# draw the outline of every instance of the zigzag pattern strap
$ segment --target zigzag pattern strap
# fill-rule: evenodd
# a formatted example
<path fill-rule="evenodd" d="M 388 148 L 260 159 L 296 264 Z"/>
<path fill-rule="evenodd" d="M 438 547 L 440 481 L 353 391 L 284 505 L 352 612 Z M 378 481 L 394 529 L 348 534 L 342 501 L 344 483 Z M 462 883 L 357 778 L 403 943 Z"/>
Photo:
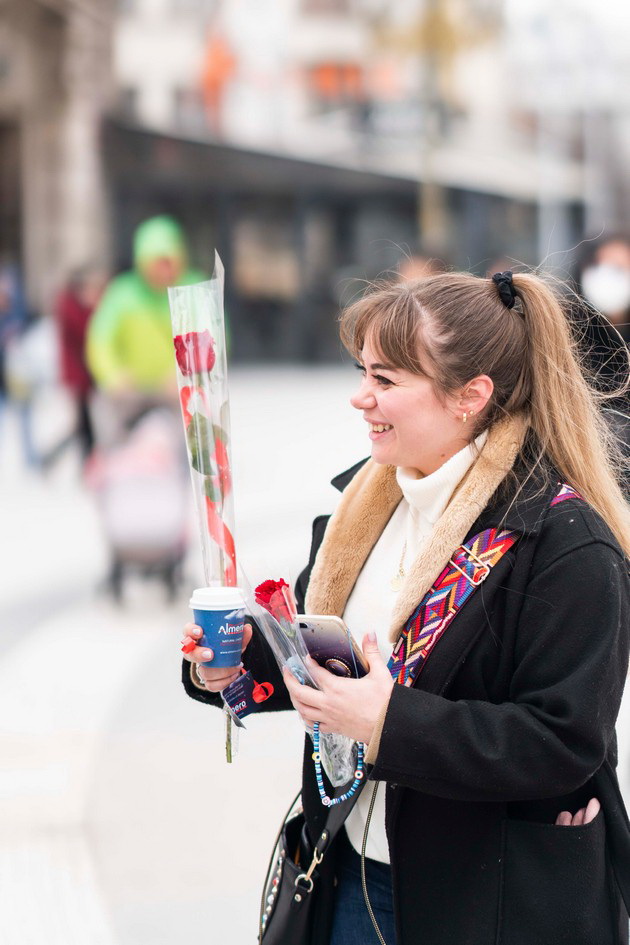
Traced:
<path fill-rule="evenodd" d="M 409 619 L 394 650 L 388 666 L 395 681 L 406 686 L 411 685 L 421 670 L 432 649 L 463 605 L 477 588 L 488 576 L 490 571 L 518 539 L 517 533 L 493 528 L 480 533 L 456 550 L 449 562 Z"/>
<path fill-rule="evenodd" d="M 574 499 L 583 500 L 583 496 L 566 483 L 561 483 L 559 491 L 550 504 L 551 508 L 568 499 Z"/>
<path fill-rule="evenodd" d="M 449 562 L 409 619 L 395 647 L 388 663 L 388 667 L 395 681 L 410 687 L 421 671 L 433 648 L 459 611 L 476 589 L 488 576 L 491 570 L 518 539 L 518 534 L 508 530 L 488 529 L 475 536 L 467 543 L 456 550 Z M 550 508 L 568 499 L 584 499 L 579 493 L 567 484 L 559 483 L 559 491 L 550 503 Z"/>

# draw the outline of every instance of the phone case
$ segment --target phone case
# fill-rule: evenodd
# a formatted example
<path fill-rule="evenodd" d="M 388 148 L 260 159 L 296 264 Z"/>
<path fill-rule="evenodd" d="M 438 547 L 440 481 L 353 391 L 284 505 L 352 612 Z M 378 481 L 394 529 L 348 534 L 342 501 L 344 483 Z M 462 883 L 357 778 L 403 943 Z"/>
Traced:
<path fill-rule="evenodd" d="M 340 618 L 325 616 L 298 615 L 299 626 L 301 634 L 309 654 L 318 664 L 332 673 L 341 677 L 360 678 L 366 675 L 368 671 L 363 654 Z"/>

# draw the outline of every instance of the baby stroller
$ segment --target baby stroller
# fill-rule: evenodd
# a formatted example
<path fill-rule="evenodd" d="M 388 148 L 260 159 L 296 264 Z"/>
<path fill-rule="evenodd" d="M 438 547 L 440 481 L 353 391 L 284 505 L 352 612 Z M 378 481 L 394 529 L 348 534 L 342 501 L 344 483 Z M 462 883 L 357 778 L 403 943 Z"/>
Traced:
<path fill-rule="evenodd" d="M 87 475 L 88 483 L 95 490 L 104 531 L 111 553 L 111 567 L 107 583 L 114 600 L 122 601 L 124 577 L 129 572 L 136 572 L 145 577 L 157 576 L 164 582 L 169 600 L 174 598 L 182 579 L 182 568 L 187 545 L 187 506 L 189 484 L 180 424 L 172 411 L 162 407 L 153 407 L 142 412 L 127 423 L 127 433 L 123 440 L 114 446 L 96 453 L 92 458 Z"/>

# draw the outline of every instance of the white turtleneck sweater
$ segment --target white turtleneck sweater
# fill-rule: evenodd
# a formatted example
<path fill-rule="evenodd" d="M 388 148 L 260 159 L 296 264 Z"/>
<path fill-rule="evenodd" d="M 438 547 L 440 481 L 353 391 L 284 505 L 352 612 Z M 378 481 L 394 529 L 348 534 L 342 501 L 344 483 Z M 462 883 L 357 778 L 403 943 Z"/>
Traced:
<path fill-rule="evenodd" d="M 365 632 L 374 631 L 384 660 L 388 660 L 392 651 L 389 633 L 393 608 L 400 589 L 394 590 L 390 584 L 401 568 L 406 572 L 416 558 L 433 527 L 444 511 L 454 491 L 474 461 L 487 436 L 483 433 L 477 440 L 457 453 L 433 473 L 425 477 L 415 469 L 398 467 L 396 475 L 403 497 L 367 559 L 347 602 L 343 618 L 359 645 Z M 380 786 L 368 834 L 366 857 L 389 864 L 389 854 L 385 830 L 385 789 Z M 360 853 L 367 814 L 375 782 L 370 782 L 362 792 L 346 822 L 345 827 L 352 846 Z"/>

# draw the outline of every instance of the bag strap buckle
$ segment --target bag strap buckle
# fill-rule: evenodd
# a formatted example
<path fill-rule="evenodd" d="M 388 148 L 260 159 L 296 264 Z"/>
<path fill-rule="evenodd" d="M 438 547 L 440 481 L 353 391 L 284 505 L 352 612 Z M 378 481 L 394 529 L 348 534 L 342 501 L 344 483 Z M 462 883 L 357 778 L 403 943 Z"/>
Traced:
<path fill-rule="evenodd" d="M 491 568 L 488 564 L 484 562 L 470 549 L 464 545 L 460 545 L 449 560 L 449 564 L 453 566 L 473 587 L 479 586 L 489 576 Z M 454 560 L 457 553 L 463 553 L 475 564 L 475 569 L 472 574 L 469 574 Z"/>
<path fill-rule="evenodd" d="M 300 873 L 295 880 L 295 886 L 305 889 L 307 893 L 311 893 L 313 888 L 313 881 L 311 876 L 316 867 L 323 859 L 323 853 L 318 852 L 317 847 L 315 849 L 312 861 L 306 873 Z"/>

